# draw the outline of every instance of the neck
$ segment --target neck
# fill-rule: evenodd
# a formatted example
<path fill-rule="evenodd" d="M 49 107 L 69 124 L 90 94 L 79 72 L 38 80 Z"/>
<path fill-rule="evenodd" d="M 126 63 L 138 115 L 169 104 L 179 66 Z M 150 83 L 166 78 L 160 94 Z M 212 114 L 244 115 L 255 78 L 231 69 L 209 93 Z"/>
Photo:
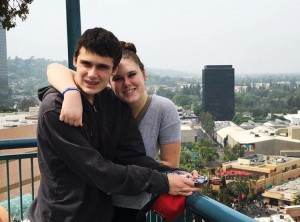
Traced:
<path fill-rule="evenodd" d="M 93 105 L 94 101 L 94 96 L 96 95 L 92 94 L 86 94 L 82 89 L 78 83 L 75 75 L 74 80 L 74 82 L 77 87 L 81 90 L 81 94 L 82 92 L 86 97 L 88 99 L 89 103 Z"/>
<path fill-rule="evenodd" d="M 94 95 L 87 95 L 87 98 L 91 105 L 92 104 L 93 106 L 94 99 Z"/>
<path fill-rule="evenodd" d="M 148 95 L 146 92 L 145 92 L 141 98 L 136 102 L 129 105 L 132 111 L 134 117 L 138 117 L 137 116 L 142 109 L 146 103 Z"/>

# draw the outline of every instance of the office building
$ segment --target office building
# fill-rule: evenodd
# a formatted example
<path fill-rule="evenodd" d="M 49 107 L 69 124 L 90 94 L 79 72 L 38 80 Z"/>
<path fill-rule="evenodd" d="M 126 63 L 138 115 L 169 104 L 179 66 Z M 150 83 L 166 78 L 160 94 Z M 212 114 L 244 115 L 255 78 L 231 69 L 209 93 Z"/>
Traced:
<path fill-rule="evenodd" d="M 2 106 L 3 107 L 7 107 L 8 105 L 8 76 L 7 61 L 7 57 L 6 38 L 6 30 L 2 28 L 1 24 L 0 27 L 0 110 Z"/>
<path fill-rule="evenodd" d="M 234 70 L 231 65 L 206 65 L 202 72 L 202 77 L 203 95 L 202 93 L 203 107 L 205 112 L 209 112 L 214 118 L 214 120 L 219 121 L 232 120 L 235 113 L 235 107 L 234 84 Z"/>

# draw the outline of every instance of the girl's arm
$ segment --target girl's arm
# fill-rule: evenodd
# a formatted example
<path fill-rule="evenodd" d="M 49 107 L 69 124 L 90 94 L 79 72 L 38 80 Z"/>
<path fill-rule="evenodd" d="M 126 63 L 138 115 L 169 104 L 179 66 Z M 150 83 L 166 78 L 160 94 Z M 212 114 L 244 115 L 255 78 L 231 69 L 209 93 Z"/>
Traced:
<path fill-rule="evenodd" d="M 78 126 L 82 126 L 82 113 L 83 109 L 82 105 L 81 96 L 79 92 L 75 90 L 69 90 L 64 93 L 64 99 L 59 119 L 70 125 Z M 73 78 L 76 72 L 68 68 L 61 64 L 57 63 L 53 63 L 47 66 L 47 77 L 50 84 L 59 91 L 62 92 L 69 87 L 77 87 L 75 83 Z"/>
<path fill-rule="evenodd" d="M 165 165 L 175 168 L 179 167 L 180 158 L 181 146 L 181 141 L 169 144 L 160 145 L 160 162 L 164 164 Z"/>

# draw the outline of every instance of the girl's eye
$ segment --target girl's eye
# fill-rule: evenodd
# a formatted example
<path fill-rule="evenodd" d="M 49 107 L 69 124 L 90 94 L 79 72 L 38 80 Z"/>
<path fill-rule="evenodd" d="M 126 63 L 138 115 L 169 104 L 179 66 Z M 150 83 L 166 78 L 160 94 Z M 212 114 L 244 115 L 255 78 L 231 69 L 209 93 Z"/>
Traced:
<path fill-rule="evenodd" d="M 132 77 L 133 77 L 137 74 L 135 73 L 131 73 L 127 76 Z"/>
<path fill-rule="evenodd" d="M 112 79 L 114 82 L 122 80 L 121 79 L 121 78 L 117 76 L 114 76 Z"/>

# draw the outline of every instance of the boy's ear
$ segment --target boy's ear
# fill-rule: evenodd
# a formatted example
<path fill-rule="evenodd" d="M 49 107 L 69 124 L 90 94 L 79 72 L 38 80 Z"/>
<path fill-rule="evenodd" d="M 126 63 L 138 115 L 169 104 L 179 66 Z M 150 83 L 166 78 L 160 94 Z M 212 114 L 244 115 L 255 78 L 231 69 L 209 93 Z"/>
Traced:
<path fill-rule="evenodd" d="M 73 57 L 73 66 L 76 67 L 77 63 L 77 57 Z"/>

